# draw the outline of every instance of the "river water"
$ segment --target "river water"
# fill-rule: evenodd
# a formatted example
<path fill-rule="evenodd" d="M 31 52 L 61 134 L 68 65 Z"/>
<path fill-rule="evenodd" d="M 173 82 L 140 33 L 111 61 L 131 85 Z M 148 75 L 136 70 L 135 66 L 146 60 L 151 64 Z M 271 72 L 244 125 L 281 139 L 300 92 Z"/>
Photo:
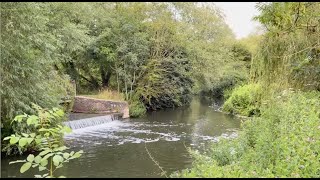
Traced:
<path fill-rule="evenodd" d="M 83 150 L 84 154 L 80 158 L 72 160 L 56 171 L 57 175 L 62 175 L 73 178 L 78 177 L 111 177 L 162 177 L 160 168 L 156 165 L 148 155 L 147 150 L 168 175 L 175 171 L 191 167 L 192 159 L 189 154 L 187 148 L 189 147 L 203 151 L 210 145 L 222 138 L 229 138 L 236 137 L 236 132 L 240 126 L 240 120 L 233 116 L 228 115 L 215 111 L 216 107 L 212 106 L 210 102 L 199 98 L 194 98 L 189 106 L 173 109 L 162 110 L 148 113 L 145 117 L 132 119 L 120 120 L 116 120 L 103 124 L 74 130 L 71 134 L 66 135 L 64 139 L 67 146 L 73 151 Z M 22 164 L 16 164 L 8 165 L 10 161 L 24 158 L 22 157 L 2 157 L 1 162 L 1 177 L 33 177 L 33 174 L 45 174 L 37 172 L 37 168 L 29 170 L 23 174 L 18 173 Z"/>

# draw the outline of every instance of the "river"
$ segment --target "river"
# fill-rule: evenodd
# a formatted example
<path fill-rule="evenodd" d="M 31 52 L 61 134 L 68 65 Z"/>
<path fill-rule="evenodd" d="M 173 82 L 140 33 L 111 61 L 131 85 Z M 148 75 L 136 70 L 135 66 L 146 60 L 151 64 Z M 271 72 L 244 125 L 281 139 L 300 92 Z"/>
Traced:
<path fill-rule="evenodd" d="M 66 135 L 64 139 L 67 146 L 73 151 L 83 150 L 84 154 L 80 158 L 72 160 L 61 168 L 57 170 L 56 175 L 63 175 L 71 178 L 82 177 L 80 178 L 89 177 L 95 178 L 104 177 L 116 178 L 123 177 L 162 177 L 160 168 L 156 165 L 148 155 L 147 150 L 168 175 L 175 171 L 191 167 L 192 159 L 189 154 L 187 148 L 197 149 L 201 151 L 205 150 L 208 146 L 222 138 L 236 137 L 236 132 L 240 126 L 240 119 L 217 111 L 208 101 L 198 98 L 194 98 L 188 107 L 184 107 L 150 112 L 143 118 L 134 118 L 123 120 L 115 120 L 111 122 L 95 126 L 74 130 L 73 133 Z M 1 177 L 33 177 L 34 174 L 44 174 L 38 172 L 37 169 L 32 169 L 22 174 L 19 171 L 21 164 L 15 164 L 9 165 L 10 161 L 23 158 L 21 157 L 2 157 L 1 162 Z"/>

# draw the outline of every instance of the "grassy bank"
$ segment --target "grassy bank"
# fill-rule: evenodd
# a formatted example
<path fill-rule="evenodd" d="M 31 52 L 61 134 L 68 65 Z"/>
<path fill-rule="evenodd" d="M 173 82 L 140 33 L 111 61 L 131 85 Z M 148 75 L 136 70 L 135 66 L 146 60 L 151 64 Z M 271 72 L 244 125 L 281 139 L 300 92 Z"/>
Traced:
<path fill-rule="evenodd" d="M 285 92 L 274 98 L 270 98 L 269 102 L 261 107 L 261 116 L 245 122 L 238 138 L 230 141 L 222 141 L 213 145 L 209 154 L 205 155 L 198 154 L 197 152 L 192 152 L 196 160 L 193 165 L 193 168 L 172 175 L 172 177 L 320 177 L 320 152 L 320 143 L 319 139 L 320 135 L 320 93 L 316 91 L 305 93 L 301 92 L 283 91 Z"/>

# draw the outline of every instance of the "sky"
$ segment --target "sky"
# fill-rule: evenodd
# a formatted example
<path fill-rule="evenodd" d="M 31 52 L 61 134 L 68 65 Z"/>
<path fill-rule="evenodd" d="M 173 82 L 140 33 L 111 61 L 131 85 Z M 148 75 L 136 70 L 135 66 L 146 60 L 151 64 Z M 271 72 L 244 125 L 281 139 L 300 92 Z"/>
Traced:
<path fill-rule="evenodd" d="M 255 30 L 255 29 L 259 24 L 259 23 L 252 20 L 254 16 L 259 14 L 258 10 L 255 9 L 255 6 L 256 2 L 213 2 L 220 8 L 221 8 L 226 16 L 226 22 L 233 31 L 235 34 L 237 39 L 239 39 L 245 37 Z"/>

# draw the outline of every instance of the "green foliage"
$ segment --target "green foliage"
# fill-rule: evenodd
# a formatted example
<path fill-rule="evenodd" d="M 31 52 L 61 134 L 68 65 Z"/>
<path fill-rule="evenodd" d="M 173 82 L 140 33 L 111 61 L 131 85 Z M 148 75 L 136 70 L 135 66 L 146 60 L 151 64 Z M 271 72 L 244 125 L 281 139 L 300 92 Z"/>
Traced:
<path fill-rule="evenodd" d="M 82 33 L 83 39 L 88 38 L 83 33 L 89 36 L 87 45 L 78 39 L 81 35 L 71 38 L 86 48 L 83 52 L 79 46 L 79 53 L 72 53 L 72 58 L 65 62 L 58 64 L 59 68 L 71 76 L 76 81 L 78 93 L 86 93 L 93 91 L 98 91 L 104 88 L 108 88 L 125 94 L 125 100 L 130 101 L 136 95 L 141 97 L 140 99 L 148 109 L 155 109 L 180 106 L 188 103 L 192 92 L 191 87 L 195 84 L 202 91 L 219 90 L 246 79 L 245 73 L 240 73 L 245 69 L 240 61 L 233 64 L 234 60 L 230 54 L 229 41 L 234 39 L 233 34 L 222 18 L 221 13 L 217 8 L 209 4 L 193 3 L 123 3 L 94 3 L 90 4 L 82 3 L 76 6 L 80 9 L 87 6 L 86 12 L 79 17 L 73 16 L 79 11 L 63 3 L 51 4 L 52 8 L 57 9 L 59 13 L 51 19 L 55 21 L 65 13 L 72 15 L 63 22 L 69 25 L 75 22 L 80 30 L 76 33 Z M 227 62 L 231 65 L 228 70 L 221 69 L 216 65 Z M 214 87 L 219 81 L 223 81 L 219 87 Z M 58 32 L 66 33 L 58 26 Z M 87 22 L 83 20 L 87 18 Z M 87 29 L 89 33 L 85 33 Z"/>
<path fill-rule="evenodd" d="M 68 92 L 68 86 L 70 86 L 70 81 L 67 75 L 59 73 L 55 70 L 53 65 L 61 60 L 61 54 L 58 47 L 60 42 L 52 33 L 55 30 L 47 26 L 52 23 L 49 17 L 45 14 L 49 8 L 49 3 L 44 3 L 5 2 L 1 4 L 1 57 L 1 64 L 0 68 L 1 74 L 1 87 L 0 91 L 1 101 L 1 125 L 2 136 L 6 136 L 13 132 L 9 121 L 19 114 L 27 113 L 32 114 L 36 113 L 32 107 L 31 101 L 41 106 L 50 108 L 54 107 L 58 107 L 61 102 L 65 99 L 71 99 Z"/>
<path fill-rule="evenodd" d="M 239 43 L 237 43 L 232 46 L 232 50 L 231 50 L 234 57 L 236 59 L 240 61 L 245 61 L 250 62 L 251 60 L 251 54 L 249 50 L 243 45 Z"/>
<path fill-rule="evenodd" d="M 58 109 L 46 110 L 36 106 L 37 112 L 38 110 L 38 115 L 29 115 L 25 114 L 16 116 L 11 123 L 25 124 L 29 132 L 17 131 L 10 136 L 4 138 L 3 141 L 9 141 L 10 146 L 14 145 L 20 149 L 24 149 L 32 145 L 37 147 L 42 151 L 36 156 L 30 153 L 26 160 L 19 160 L 11 162 L 8 164 L 19 163 L 24 163 L 20 169 L 20 173 L 23 173 L 30 169 L 31 167 L 34 168 L 38 167 L 39 171 L 47 170 L 47 173 L 40 175 L 35 175 L 35 177 L 39 177 L 54 178 L 54 171 L 62 167 L 64 163 L 76 158 L 79 158 L 84 151 L 75 152 L 73 151 L 69 153 L 64 151 L 68 149 L 66 146 L 62 146 L 61 142 L 61 138 L 65 133 L 69 133 L 72 131 L 69 127 L 60 125 L 58 119 L 63 118 L 64 114 L 62 110 Z"/>
<path fill-rule="evenodd" d="M 252 82 L 259 82 L 255 84 L 249 84 L 235 89 L 223 106 L 225 111 L 242 114 L 248 116 L 253 110 L 259 110 L 262 116 L 247 120 L 243 123 L 243 127 L 237 139 L 230 141 L 222 141 L 214 145 L 209 155 L 201 155 L 197 153 L 193 153 L 197 160 L 195 162 L 191 170 L 185 170 L 179 173 L 175 173 L 173 177 L 304 177 L 320 177 L 319 164 L 319 124 L 320 120 L 319 67 L 319 17 L 320 3 L 311 3 L 307 2 L 293 3 L 274 2 L 276 3 L 259 3 L 257 7 L 261 13 L 256 19 L 265 26 L 266 32 L 259 41 L 259 46 L 246 45 L 254 55 L 252 59 L 250 76 Z M 307 92 L 293 92 L 293 88 L 302 90 Z M 251 41 L 247 40 L 240 43 L 247 43 Z"/>
<path fill-rule="evenodd" d="M 319 171 L 320 164 L 319 159 L 319 155 L 320 143 L 319 139 L 320 135 L 320 110 L 320 93 L 315 91 L 307 93 L 289 91 L 285 91 L 276 98 L 272 99 L 269 103 L 263 106 L 261 117 L 255 117 L 245 122 L 238 138 L 230 141 L 222 141 L 212 146 L 211 152 L 207 155 L 202 155 L 193 152 L 196 159 L 192 169 L 173 174 L 173 177 L 247 177 L 290 177 L 315 178 L 320 176 Z"/>
<path fill-rule="evenodd" d="M 252 66 L 252 79 L 268 84 L 276 82 L 281 86 L 277 89 L 290 88 L 295 88 L 305 90 L 320 90 L 320 81 L 319 76 L 320 68 L 319 31 L 319 17 L 320 3 L 301 2 L 299 3 L 292 2 L 288 3 L 278 2 L 273 3 L 259 3 L 258 8 L 261 12 L 261 14 L 255 18 L 268 30 L 263 39 L 258 53 L 258 57 L 254 59 Z"/>
<path fill-rule="evenodd" d="M 147 64 L 146 68 L 146 73 L 143 77 L 138 83 L 137 94 L 141 96 L 143 102 L 148 109 L 154 110 L 164 108 L 170 108 L 183 105 L 189 103 L 191 96 L 191 90 L 192 82 L 190 78 L 186 75 L 187 73 L 188 64 L 180 59 L 180 62 L 177 60 L 166 59 L 159 62 L 155 60 Z"/>
<path fill-rule="evenodd" d="M 245 116 L 259 115 L 260 114 L 260 110 L 259 109 L 261 105 L 261 100 L 263 91 L 261 85 L 259 84 L 247 84 L 249 85 L 240 86 L 234 89 L 232 92 L 230 96 L 224 104 L 223 106 L 223 110 L 227 112 L 235 114 L 239 114 Z"/>
<path fill-rule="evenodd" d="M 129 106 L 129 113 L 130 117 L 140 117 L 144 115 L 145 115 L 146 111 L 146 108 L 144 104 L 136 97 L 135 97 L 130 101 Z"/>
<path fill-rule="evenodd" d="M 42 109 L 40 106 L 33 104 L 33 107 L 37 113 L 37 115 L 29 115 L 25 114 L 21 115 L 17 115 L 11 122 L 10 124 L 14 132 L 11 136 L 3 139 L 6 140 L 10 140 L 9 143 L 4 142 L 2 145 L 3 146 L 2 151 L 8 155 L 15 154 L 19 153 L 20 154 L 27 151 L 39 151 L 42 147 L 41 141 L 39 139 L 39 135 L 42 135 L 43 127 L 55 129 L 58 127 L 62 127 L 62 122 L 64 118 L 64 112 L 60 109 L 54 108 L 51 110 Z M 56 138 L 61 145 L 62 136 L 57 136 Z M 36 137 L 38 139 L 32 139 Z M 63 128 L 66 129 L 66 127 Z"/>

